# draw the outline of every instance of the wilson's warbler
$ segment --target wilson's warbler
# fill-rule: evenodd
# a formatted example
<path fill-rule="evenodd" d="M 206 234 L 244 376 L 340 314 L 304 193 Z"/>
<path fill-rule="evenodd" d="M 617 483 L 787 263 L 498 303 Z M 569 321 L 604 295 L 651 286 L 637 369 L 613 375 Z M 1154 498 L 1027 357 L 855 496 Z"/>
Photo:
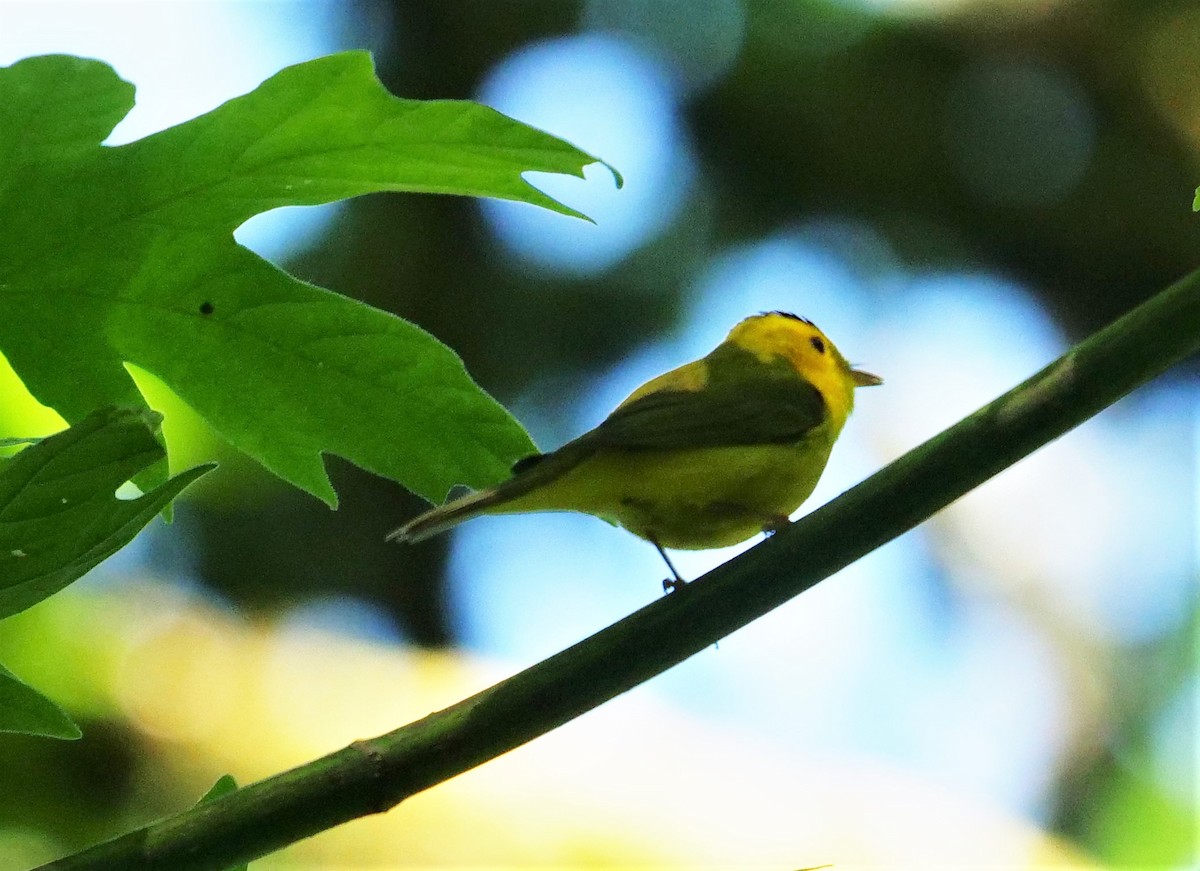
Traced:
<path fill-rule="evenodd" d="M 852 368 L 826 336 L 808 320 L 778 310 L 750 317 L 737 324 L 724 341 L 705 357 L 665 373 L 636 389 L 601 425 L 552 452 L 518 460 L 509 479 L 496 486 L 458 498 L 418 516 L 389 535 L 387 539 L 418 543 L 477 515 L 562 510 L 588 513 L 619 525 L 655 545 L 676 577 L 669 587 L 683 583 L 663 548 L 702 549 L 731 545 L 787 525 L 790 516 L 813 491 L 854 402 L 854 388 L 882 384 L 878 376 Z"/>

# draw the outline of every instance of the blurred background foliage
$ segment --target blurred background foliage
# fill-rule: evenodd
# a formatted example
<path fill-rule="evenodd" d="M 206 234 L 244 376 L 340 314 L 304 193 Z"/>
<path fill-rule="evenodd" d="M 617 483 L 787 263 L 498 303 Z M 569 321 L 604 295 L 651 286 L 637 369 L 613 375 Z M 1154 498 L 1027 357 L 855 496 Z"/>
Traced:
<path fill-rule="evenodd" d="M 138 86 L 139 106 L 109 142 L 125 142 L 209 109 L 290 63 L 349 47 L 371 48 L 385 84 L 405 98 L 477 98 L 612 161 L 628 180 L 619 192 L 598 166 L 587 180 L 535 179 L 597 220 L 594 226 L 518 205 L 421 196 L 380 196 L 253 219 L 238 239 L 303 278 L 412 319 L 461 353 L 474 377 L 516 413 L 547 448 L 592 426 L 641 380 L 709 350 L 740 316 L 770 308 L 811 316 L 852 360 L 886 377 L 886 387 L 864 394 L 814 502 L 830 497 L 994 396 L 1198 264 L 1200 221 L 1189 209 L 1200 171 L 1200 6 L 1184 0 L 515 0 L 503 2 L 38 3 L 0 5 L 0 64 L 48 51 L 101 57 Z M 1197 858 L 1197 372 L 1194 360 L 827 583 L 628 697 L 377 820 L 363 821 L 285 852 L 262 867 L 352 868 L 457 865 L 950 865 L 1191 867 Z M 423 715 L 583 637 L 656 596 L 661 569 L 651 548 L 592 519 L 563 516 L 487 519 L 420 548 L 385 546 L 383 535 L 423 506 L 396 485 L 330 459 L 342 506 L 335 514 L 236 455 L 151 376 L 134 373 L 180 443 L 179 468 L 216 455 L 223 467 L 187 494 L 171 528 L 160 523 L 70 591 L 0 626 L 0 660 L 83 719 L 80 743 L 0 737 L 0 867 L 20 867 L 191 804 L 226 770 L 243 783 Z M 60 425 L 0 366 L 0 436 L 50 432 Z M 680 555 L 683 573 L 696 576 L 734 551 Z"/>

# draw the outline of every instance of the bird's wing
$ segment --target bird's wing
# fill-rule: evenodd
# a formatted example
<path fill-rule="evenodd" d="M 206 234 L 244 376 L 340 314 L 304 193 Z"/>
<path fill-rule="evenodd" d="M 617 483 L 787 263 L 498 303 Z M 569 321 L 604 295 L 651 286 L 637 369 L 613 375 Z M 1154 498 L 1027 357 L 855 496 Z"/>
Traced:
<path fill-rule="evenodd" d="M 494 502 L 509 501 L 557 479 L 600 450 L 656 450 L 784 444 L 801 441 L 827 419 L 827 408 L 819 391 L 808 382 L 797 378 L 772 377 L 730 380 L 707 385 L 698 390 L 664 390 L 644 395 L 622 405 L 596 428 L 550 453 L 531 456 L 515 463 L 512 478 L 493 489 Z"/>
<path fill-rule="evenodd" d="M 800 441 L 826 419 L 826 406 L 818 390 L 802 379 L 772 377 L 727 381 L 708 385 L 697 391 L 666 390 L 647 394 L 619 408 L 595 429 L 563 447 L 588 452 L 599 448 L 638 449 L 674 449 L 779 444 Z"/>

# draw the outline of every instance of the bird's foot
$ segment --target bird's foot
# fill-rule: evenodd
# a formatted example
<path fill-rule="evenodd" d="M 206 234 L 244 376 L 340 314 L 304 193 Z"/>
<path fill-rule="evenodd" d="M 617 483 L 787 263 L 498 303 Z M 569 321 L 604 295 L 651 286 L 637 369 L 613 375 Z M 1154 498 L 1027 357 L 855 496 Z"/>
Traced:
<path fill-rule="evenodd" d="M 671 572 L 673 577 L 664 579 L 662 583 L 664 594 L 670 593 L 685 586 L 688 582 L 684 580 L 670 559 L 663 547 L 652 537 L 649 539 L 656 548 L 666 563 Z"/>
<path fill-rule="evenodd" d="M 662 585 L 664 594 L 669 594 L 687 585 L 689 582 L 681 577 L 677 577 L 667 578 L 662 581 Z"/>
<path fill-rule="evenodd" d="M 763 524 L 762 530 L 765 535 L 770 536 L 786 528 L 791 525 L 791 521 L 788 515 L 776 515 Z"/>

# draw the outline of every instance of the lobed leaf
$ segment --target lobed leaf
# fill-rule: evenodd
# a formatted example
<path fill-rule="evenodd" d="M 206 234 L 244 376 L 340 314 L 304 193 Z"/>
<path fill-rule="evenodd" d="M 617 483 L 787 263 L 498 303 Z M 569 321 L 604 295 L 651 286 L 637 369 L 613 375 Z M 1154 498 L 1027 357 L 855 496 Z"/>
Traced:
<path fill-rule="evenodd" d="M 130 104 L 130 86 L 103 64 L 66 57 L 31 58 L 0 71 L 0 229 L 0 348 L 35 397 L 74 423 L 99 404 L 138 407 L 143 401 L 122 363 L 130 362 L 158 376 L 230 442 L 281 477 L 335 505 L 321 455 L 329 451 L 437 501 L 456 483 L 480 486 L 503 477 L 514 460 L 535 450 L 518 423 L 469 378 L 458 356 L 418 327 L 376 309 L 297 280 L 235 243 L 231 234 L 245 219 L 278 206 L 319 204 L 376 191 L 435 192 L 522 200 L 570 215 L 579 214 L 527 184 L 526 171 L 581 174 L 595 158 L 560 140 L 471 102 L 398 100 L 377 81 L 368 54 L 351 51 L 287 68 L 251 92 L 191 121 L 120 147 L 101 147 L 99 142 Z"/>
<path fill-rule="evenodd" d="M 174 477 L 155 490 L 135 499 L 116 499 L 115 490 L 165 454 L 157 439 L 159 416 L 148 410 L 107 408 L 96 411 L 71 428 L 27 448 L 0 466 L 0 619 L 13 615 L 64 588 L 124 545 L 190 483 L 214 467 L 201 466 Z"/>
<path fill-rule="evenodd" d="M 0 732 L 9 732 L 64 739 L 78 739 L 82 734 L 78 727 L 63 710 L 53 702 L 25 684 L 0 665 Z"/>

